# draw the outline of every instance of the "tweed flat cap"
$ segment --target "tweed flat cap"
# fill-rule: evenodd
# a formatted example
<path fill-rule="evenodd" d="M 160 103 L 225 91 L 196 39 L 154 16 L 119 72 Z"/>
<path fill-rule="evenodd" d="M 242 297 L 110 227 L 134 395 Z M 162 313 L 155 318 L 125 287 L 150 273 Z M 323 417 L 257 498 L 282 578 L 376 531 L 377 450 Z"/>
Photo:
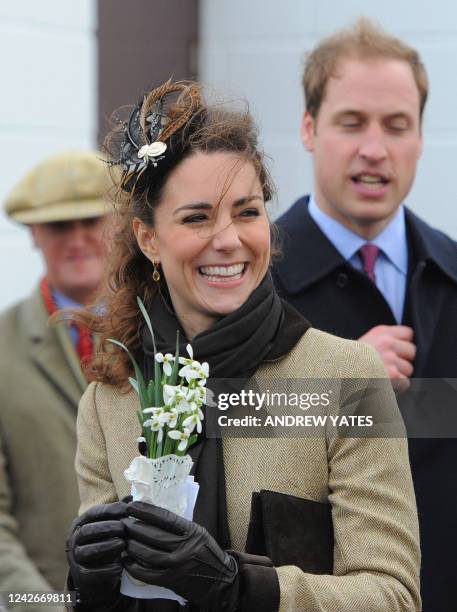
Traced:
<path fill-rule="evenodd" d="M 112 184 L 107 167 L 98 157 L 95 151 L 68 151 L 49 158 L 41 162 L 31 170 L 27 174 L 12 190 L 5 201 L 5 213 L 14 221 L 25 224 L 35 224 L 58 221 L 66 221 L 101 216 L 108 212 L 106 194 Z"/>

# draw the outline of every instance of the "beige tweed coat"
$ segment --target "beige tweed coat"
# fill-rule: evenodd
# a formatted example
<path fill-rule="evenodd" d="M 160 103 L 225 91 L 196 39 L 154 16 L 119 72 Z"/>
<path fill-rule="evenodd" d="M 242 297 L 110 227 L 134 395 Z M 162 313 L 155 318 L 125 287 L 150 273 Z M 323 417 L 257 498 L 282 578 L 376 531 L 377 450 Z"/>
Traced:
<path fill-rule="evenodd" d="M 314 575 L 305 573 L 296 566 L 277 567 L 280 585 L 280 612 L 395 612 L 420 610 L 419 579 L 420 558 L 417 514 L 405 440 L 400 438 L 345 438 L 322 436 L 310 438 L 257 439 L 253 438 L 223 439 L 224 463 L 226 475 L 228 518 L 233 549 L 244 549 L 248 523 L 252 492 L 265 489 L 331 504 L 334 530 L 334 575 Z M 76 464 L 80 490 L 82 512 L 95 504 L 111 502 L 128 494 L 129 488 L 122 473 L 137 453 L 136 442 L 138 427 L 135 411 L 138 400 L 133 391 L 123 395 L 116 388 L 92 383 L 81 400 L 78 418 L 78 445 Z M 263 364 L 256 373 L 255 380 L 292 377 L 299 378 L 382 378 L 387 375 L 374 350 L 364 344 L 337 338 L 311 328 L 302 338 L 292 352 L 276 362 Z M 396 408 L 391 390 L 386 400 Z"/>

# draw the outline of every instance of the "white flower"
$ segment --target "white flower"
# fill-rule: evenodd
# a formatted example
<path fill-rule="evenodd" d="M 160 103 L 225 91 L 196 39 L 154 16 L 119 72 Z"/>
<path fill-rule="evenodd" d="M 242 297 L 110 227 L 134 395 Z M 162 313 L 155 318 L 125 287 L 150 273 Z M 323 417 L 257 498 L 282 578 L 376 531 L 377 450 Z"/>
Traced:
<path fill-rule="evenodd" d="M 198 378 L 198 374 L 197 370 L 193 367 L 192 366 L 193 363 L 197 363 L 196 362 L 192 362 L 192 364 L 191 364 L 186 365 L 182 368 L 179 371 L 179 376 L 185 378 L 188 383 L 193 379 L 194 379 Z"/>
<path fill-rule="evenodd" d="M 140 436 L 137 438 L 137 442 L 140 443 L 146 442 L 146 438 L 145 440 L 144 436 Z"/>
<path fill-rule="evenodd" d="M 168 427 L 172 428 L 176 427 L 177 421 L 179 417 L 180 411 L 176 408 L 171 408 L 170 410 L 164 413 L 164 418 L 166 419 L 166 423 Z"/>
<path fill-rule="evenodd" d="M 201 364 L 197 361 L 185 360 L 188 362 L 179 370 L 179 376 L 180 376 L 186 379 L 189 384 L 191 380 L 202 379 L 206 380 L 209 374 L 209 366 L 207 363 Z"/>
<path fill-rule="evenodd" d="M 200 378 L 205 379 L 207 379 L 209 375 L 209 365 L 207 362 L 203 362 L 201 365 L 201 374 Z"/>
<path fill-rule="evenodd" d="M 201 405 L 202 401 L 202 392 L 203 390 L 203 395 L 205 390 L 198 387 L 194 387 L 189 389 L 187 394 L 186 396 L 187 400 L 190 404 L 194 404 L 197 403 Z M 189 408 L 190 410 L 194 410 L 193 409 L 190 405 Z"/>
<path fill-rule="evenodd" d="M 161 413 L 164 409 L 164 407 L 147 407 L 149 408 L 145 408 L 143 411 L 144 414 L 151 414 L 156 415 Z"/>
<path fill-rule="evenodd" d="M 184 418 L 183 424 L 184 428 L 188 428 L 192 432 L 196 426 L 198 434 L 202 432 L 202 427 L 201 422 L 204 418 L 202 411 L 198 408 L 194 413 L 190 415 L 185 419 Z"/>
<path fill-rule="evenodd" d="M 163 369 L 164 373 L 168 376 L 170 376 L 172 372 L 172 364 L 174 360 L 174 356 L 169 353 L 168 353 L 164 355 L 161 353 L 157 353 L 155 356 L 155 360 L 159 363 L 163 363 Z"/>
<path fill-rule="evenodd" d="M 164 401 L 167 406 L 173 406 L 177 408 L 180 412 L 184 412 L 189 410 L 189 405 L 187 399 L 187 389 L 182 387 L 178 385 L 174 386 L 170 385 L 164 385 L 163 390 Z"/>
<path fill-rule="evenodd" d="M 177 450 L 179 451 L 183 451 L 186 449 L 191 431 L 185 427 L 184 430 L 181 432 L 177 430 L 173 430 L 168 432 L 168 436 L 172 439 L 176 440 L 180 440 Z"/>
<path fill-rule="evenodd" d="M 191 380 L 200 379 L 205 379 L 205 383 L 209 375 L 209 364 L 205 362 L 203 364 L 193 359 L 193 349 L 189 343 L 186 348 L 190 358 L 183 357 L 179 357 L 179 363 L 183 366 L 179 372 L 179 376 L 180 376 L 186 379 L 189 384 Z"/>
<path fill-rule="evenodd" d="M 188 351 L 189 358 L 183 357 L 179 357 L 179 363 L 183 365 L 189 365 L 193 363 L 193 351 L 192 347 L 189 343 L 186 347 L 187 353 Z"/>
<path fill-rule="evenodd" d="M 167 414 L 162 412 L 154 415 L 148 420 L 144 421 L 143 426 L 148 427 L 154 432 L 158 432 L 157 440 L 160 444 L 163 438 L 163 428 L 165 424 L 166 425 L 168 418 L 164 415 Z"/>

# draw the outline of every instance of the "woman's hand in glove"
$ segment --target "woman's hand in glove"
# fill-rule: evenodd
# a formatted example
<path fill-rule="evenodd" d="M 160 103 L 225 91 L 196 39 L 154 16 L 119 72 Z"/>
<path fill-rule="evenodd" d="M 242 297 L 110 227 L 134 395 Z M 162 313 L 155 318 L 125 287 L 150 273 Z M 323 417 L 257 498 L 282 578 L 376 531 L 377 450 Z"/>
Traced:
<path fill-rule="evenodd" d="M 78 599 L 83 608 L 105 610 L 112 610 L 120 596 L 119 589 L 122 570 L 121 555 L 126 548 L 124 524 L 120 521 L 128 515 L 128 505 L 120 500 L 119 502 L 94 506 L 73 521 L 67 543 L 67 555 L 74 586 L 78 592 Z"/>
<path fill-rule="evenodd" d="M 206 529 L 173 513 L 158 507 L 141 502 L 133 502 L 129 507 L 129 518 L 122 520 L 126 528 L 127 542 L 127 556 L 124 561 L 124 567 L 131 576 L 146 583 L 170 588 L 190 602 L 212 611 L 231 612 L 237 609 L 239 601 L 239 586 L 238 567 L 235 558 L 222 550 Z"/>

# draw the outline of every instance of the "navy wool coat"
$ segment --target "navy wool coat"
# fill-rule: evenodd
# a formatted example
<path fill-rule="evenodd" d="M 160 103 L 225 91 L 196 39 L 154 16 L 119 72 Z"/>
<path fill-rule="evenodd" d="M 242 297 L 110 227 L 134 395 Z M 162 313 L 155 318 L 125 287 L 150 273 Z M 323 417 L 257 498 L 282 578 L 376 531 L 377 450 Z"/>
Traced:
<path fill-rule="evenodd" d="M 279 294 L 296 308 L 317 328 L 346 338 L 357 339 L 373 327 L 381 324 L 395 325 L 396 321 L 388 304 L 380 292 L 367 276 L 350 265 L 321 231 L 308 212 L 308 197 L 302 197 L 277 221 L 282 238 L 282 256 L 274 265 L 273 275 Z M 413 328 L 417 354 L 414 364 L 414 378 L 457 378 L 457 243 L 441 232 L 433 229 L 406 208 L 406 221 L 409 261 L 406 301 L 402 323 Z M 450 612 L 455 610 L 455 585 L 457 581 L 457 529 L 455 525 L 457 514 L 457 437 L 422 437 L 409 439 L 410 456 L 420 520 L 422 555 L 422 591 L 424 612 Z M 457 402 L 454 413 L 444 418 L 457 417 Z"/>

